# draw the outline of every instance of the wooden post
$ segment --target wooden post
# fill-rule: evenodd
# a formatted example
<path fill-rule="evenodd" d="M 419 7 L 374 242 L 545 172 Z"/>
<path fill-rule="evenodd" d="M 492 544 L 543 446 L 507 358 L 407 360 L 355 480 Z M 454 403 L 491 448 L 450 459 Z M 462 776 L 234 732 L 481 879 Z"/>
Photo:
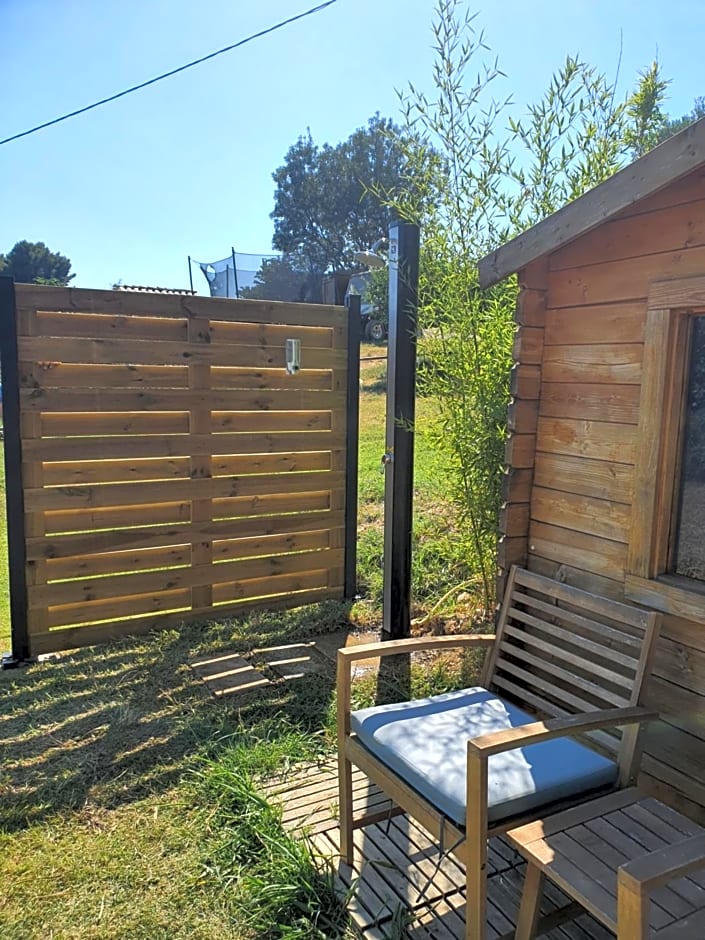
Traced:
<path fill-rule="evenodd" d="M 12 657 L 3 657 L 3 667 L 10 667 L 28 659 L 30 655 L 28 628 L 24 494 L 22 444 L 20 417 L 19 372 L 17 330 L 17 317 L 14 282 L 12 277 L 0 277 L 0 346 L 2 373 L 2 390 L 5 479 L 11 623 Z"/>

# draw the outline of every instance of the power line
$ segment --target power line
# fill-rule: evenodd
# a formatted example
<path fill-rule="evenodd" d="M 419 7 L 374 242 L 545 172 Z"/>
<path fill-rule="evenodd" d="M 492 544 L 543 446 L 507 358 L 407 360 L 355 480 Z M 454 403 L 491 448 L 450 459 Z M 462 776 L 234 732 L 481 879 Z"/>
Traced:
<path fill-rule="evenodd" d="M 291 17 L 228 46 L 136 85 L 126 89 L 118 93 L 39 125 L 0 141 L 0 145 L 6 144 L 86 112 L 130 94 L 235 49 L 304 18 L 317 13 L 338 1 L 336 0 L 328 0 L 301 13 Z"/>

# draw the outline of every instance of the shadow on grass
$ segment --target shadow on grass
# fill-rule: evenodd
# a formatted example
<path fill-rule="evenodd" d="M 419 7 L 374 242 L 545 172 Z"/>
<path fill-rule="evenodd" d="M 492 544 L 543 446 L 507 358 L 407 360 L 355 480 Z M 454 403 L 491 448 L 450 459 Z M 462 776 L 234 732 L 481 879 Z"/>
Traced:
<path fill-rule="evenodd" d="M 246 652 L 262 646 L 301 640 L 348 626 L 348 610 L 343 604 L 328 603 L 286 612 L 260 613 L 245 619 L 200 627 L 187 627 L 65 654 L 57 661 L 42 662 L 22 670 L 0 673 L 0 829 L 7 832 L 24 828 L 54 814 L 91 805 L 110 808 L 171 788 L 202 753 L 214 754 L 241 732 L 270 734 L 277 719 L 304 733 L 319 731 L 326 723 L 335 683 L 334 667 L 290 682 L 270 674 L 271 685 L 239 695 L 217 700 L 187 665 L 192 655 L 227 650 Z"/>

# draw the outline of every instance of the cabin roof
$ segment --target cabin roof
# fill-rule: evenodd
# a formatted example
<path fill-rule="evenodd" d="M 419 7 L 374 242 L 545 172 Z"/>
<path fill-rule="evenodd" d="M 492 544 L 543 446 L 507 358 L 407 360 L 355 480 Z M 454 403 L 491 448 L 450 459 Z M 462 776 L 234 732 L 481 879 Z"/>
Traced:
<path fill-rule="evenodd" d="M 478 268 L 480 286 L 485 288 L 493 285 L 539 258 L 574 240 L 611 218 L 622 210 L 662 189 L 705 164 L 705 118 L 701 118 L 613 176 L 480 260 Z"/>

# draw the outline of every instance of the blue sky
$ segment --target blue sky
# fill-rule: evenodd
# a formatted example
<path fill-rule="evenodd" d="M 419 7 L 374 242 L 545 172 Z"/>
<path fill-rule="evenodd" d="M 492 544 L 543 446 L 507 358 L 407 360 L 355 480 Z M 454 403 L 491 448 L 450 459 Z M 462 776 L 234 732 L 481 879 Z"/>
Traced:
<path fill-rule="evenodd" d="M 267 252 L 272 244 L 273 170 L 280 165 L 289 146 L 309 127 L 316 142 L 338 143 L 375 112 L 398 118 L 397 90 L 411 83 L 431 91 L 433 0 L 339 0 L 325 11 L 133 95 L 0 148 L 0 251 L 6 251 L 19 239 L 42 241 L 72 258 L 76 286 L 104 288 L 115 282 L 188 287 L 187 256 L 210 261 L 228 255 L 231 245 L 241 252 Z M 43 0 L 0 0 L 0 137 L 6 137 L 215 50 L 315 5 L 313 0 Z M 513 96 L 517 115 L 526 103 L 539 97 L 567 53 L 576 54 L 614 76 L 623 32 L 620 86 L 623 92 L 657 53 L 670 85 L 667 111 L 678 116 L 691 109 L 694 96 L 705 94 L 702 42 L 705 31 L 705 4 L 698 0 L 534 0 L 470 3 L 507 78 L 496 93 Z"/>

